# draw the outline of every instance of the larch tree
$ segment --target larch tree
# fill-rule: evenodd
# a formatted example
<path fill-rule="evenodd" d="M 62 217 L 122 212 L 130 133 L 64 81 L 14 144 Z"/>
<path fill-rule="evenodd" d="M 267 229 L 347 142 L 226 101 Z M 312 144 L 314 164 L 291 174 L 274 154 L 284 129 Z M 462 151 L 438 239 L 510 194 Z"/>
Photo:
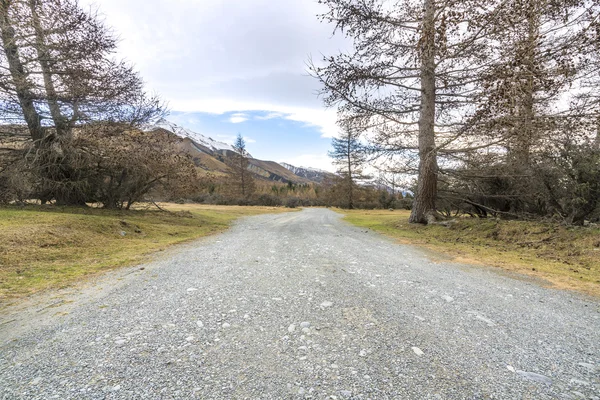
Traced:
<path fill-rule="evenodd" d="M 591 49 L 588 34 L 598 16 L 598 6 L 593 2 L 581 0 L 505 0 L 490 23 L 494 28 L 492 34 L 493 40 L 490 45 L 494 58 L 483 75 L 483 90 L 478 101 L 484 125 L 478 125 L 506 140 L 503 144 L 507 150 L 508 162 L 522 169 L 530 169 L 532 153 L 540 146 L 559 120 L 570 116 L 566 95 L 572 89 L 589 63 L 587 52 Z"/>
<path fill-rule="evenodd" d="M 65 151 L 73 148 L 68 143 L 73 137 L 73 130 L 83 124 L 98 122 L 113 124 L 117 132 L 123 125 L 138 126 L 163 115 L 164 108 L 159 99 L 144 92 L 142 79 L 129 65 L 112 57 L 118 41 L 95 14 L 83 10 L 76 0 L 0 0 L 0 34 L 2 41 L 0 56 L 0 116 L 5 124 L 26 124 L 34 145 L 30 161 L 36 165 L 41 179 L 40 188 L 43 198 L 61 203 L 85 203 L 85 179 L 73 165 L 78 157 Z"/>
<path fill-rule="evenodd" d="M 575 117 L 588 124 L 584 127 L 588 132 L 596 131 L 590 145 L 600 150 L 600 5 L 597 1 L 588 3 L 587 13 L 580 23 L 587 27 L 587 29 L 581 29 L 577 37 L 580 40 L 578 44 L 580 49 L 578 57 L 583 66 L 580 70 L 580 91 L 575 97 L 572 107 Z"/>
<path fill-rule="evenodd" d="M 599 87 L 591 77 L 598 73 L 598 63 L 593 61 L 593 54 L 598 42 L 597 34 L 599 10 L 597 1 L 575 0 L 506 0 L 499 6 L 496 13 L 488 20 L 491 27 L 489 47 L 492 57 L 481 77 L 482 90 L 474 101 L 478 108 L 476 120 L 470 128 L 487 137 L 495 146 L 468 155 L 453 172 L 457 198 L 476 207 L 480 216 L 485 216 L 489 211 L 514 217 L 537 214 L 560 215 L 570 222 L 583 222 L 583 213 L 575 210 L 575 204 L 585 198 L 589 206 L 580 207 L 580 211 L 594 209 L 590 196 L 579 196 L 577 201 L 568 200 L 570 193 L 579 193 L 578 187 L 590 187 L 582 181 L 587 172 L 576 179 L 575 165 L 588 165 L 580 162 L 583 154 L 576 148 L 592 138 L 598 113 L 594 96 Z M 568 172 L 569 158 L 574 169 Z"/>
<path fill-rule="evenodd" d="M 233 146 L 234 152 L 229 158 L 228 164 L 232 172 L 230 183 L 230 191 L 238 200 L 247 201 L 250 196 L 256 191 L 256 184 L 249 168 L 249 155 L 246 147 L 246 143 L 242 135 L 239 133 Z"/>
<path fill-rule="evenodd" d="M 465 127 L 472 119 L 473 107 L 472 100 L 477 92 L 477 81 L 479 73 L 488 61 L 489 14 L 494 12 L 495 1 L 415 0 L 320 0 L 330 10 L 321 18 L 333 24 L 340 31 L 353 40 L 354 48 L 352 52 L 324 58 L 323 64 L 311 64 L 312 73 L 322 82 L 325 105 L 338 107 L 343 113 L 361 122 L 364 129 L 369 130 L 379 152 L 400 154 L 404 156 L 417 156 L 418 165 L 414 167 L 418 180 L 410 223 L 427 223 L 437 219 L 436 204 L 440 168 L 438 164 L 439 158 L 466 151 L 473 145 L 482 145 L 465 137 L 469 131 Z"/>

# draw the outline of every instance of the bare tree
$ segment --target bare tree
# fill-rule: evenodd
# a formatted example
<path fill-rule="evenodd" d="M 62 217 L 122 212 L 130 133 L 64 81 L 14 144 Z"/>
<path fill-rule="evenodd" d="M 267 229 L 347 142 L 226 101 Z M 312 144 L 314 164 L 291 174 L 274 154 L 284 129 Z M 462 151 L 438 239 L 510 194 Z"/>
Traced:
<path fill-rule="evenodd" d="M 44 136 L 44 130 L 41 123 L 41 117 L 35 106 L 35 101 L 39 96 L 34 91 L 34 84 L 29 80 L 30 73 L 22 59 L 22 54 L 19 44 L 19 37 L 15 28 L 15 21 L 22 7 L 13 0 L 0 0 L 0 32 L 2 39 L 3 53 L 3 70 L 9 72 L 2 74 L 0 87 L 2 91 L 2 112 L 6 121 L 7 117 L 11 116 L 10 122 L 20 122 L 21 118 L 26 122 L 32 139 L 36 141 L 42 140 Z"/>
<path fill-rule="evenodd" d="M 84 11 L 75 0 L 0 0 L 0 32 L 4 51 L 0 53 L 0 115 L 5 123 L 26 123 L 35 147 L 35 156 L 29 159 L 37 163 L 44 199 L 54 199 L 60 203 L 85 203 L 84 188 L 85 180 L 70 162 L 75 159 L 67 154 L 74 131 L 79 126 L 97 121 L 105 121 L 136 126 L 162 116 L 164 108 L 159 99 L 144 92 L 141 78 L 126 63 L 114 60 L 112 54 L 116 48 L 116 38 L 94 14 Z"/>
<path fill-rule="evenodd" d="M 470 128 L 488 139 L 494 146 L 462 154 L 453 167 L 443 172 L 451 177 L 444 186 L 444 195 L 457 203 L 464 202 L 480 216 L 486 216 L 488 212 L 511 217 L 560 214 L 565 218 L 572 214 L 565 203 L 576 204 L 567 198 L 576 184 L 569 183 L 577 173 L 560 177 L 559 170 L 566 174 L 566 163 L 557 163 L 560 157 L 567 159 L 581 159 L 581 152 L 575 147 L 589 142 L 595 129 L 598 112 L 592 93 L 597 93 L 598 85 L 589 78 L 598 73 L 598 63 L 593 61 L 592 55 L 597 47 L 598 5 L 596 1 L 505 0 L 488 20 L 491 27 L 489 46 L 494 57 L 480 76 L 482 89 L 476 99 L 478 111 Z M 563 200 L 558 200 L 557 193 L 561 194 Z M 578 162 L 570 165 L 586 165 Z M 587 85 L 589 91 L 582 91 Z"/>
<path fill-rule="evenodd" d="M 415 168 L 418 175 L 418 182 L 410 221 L 414 223 L 426 223 L 436 218 L 437 185 L 439 177 L 438 156 L 466 150 L 470 144 L 465 138 L 465 127 L 474 111 L 471 102 L 476 92 L 476 76 L 488 59 L 488 16 L 494 9 L 494 2 L 470 0 L 464 1 L 443 0 L 401 1 L 373 0 L 322 0 L 331 10 L 321 17 L 354 40 L 354 52 L 324 59 L 324 66 L 311 65 L 312 72 L 322 82 L 326 105 L 336 106 L 362 123 L 364 129 L 372 131 L 372 139 L 381 153 L 396 153 L 404 156 L 417 155 L 418 164 Z"/>

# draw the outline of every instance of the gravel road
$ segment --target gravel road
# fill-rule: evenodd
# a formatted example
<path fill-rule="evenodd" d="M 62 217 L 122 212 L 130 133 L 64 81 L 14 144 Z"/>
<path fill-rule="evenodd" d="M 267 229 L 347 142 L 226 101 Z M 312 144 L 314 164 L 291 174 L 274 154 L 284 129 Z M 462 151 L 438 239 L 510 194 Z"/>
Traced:
<path fill-rule="evenodd" d="M 324 209 L 311 209 L 293 213 L 245 218 L 227 233 L 179 247 L 103 289 L 89 288 L 80 297 L 96 293 L 65 312 L 58 309 L 46 322 L 37 324 L 33 313 L 26 329 L 14 322 L 0 327 L 0 398 L 11 399 L 395 399 L 600 399 L 600 302 L 587 297 L 543 288 L 531 281 L 503 275 L 491 269 L 455 265 L 408 246 L 398 245 L 380 235 L 342 223 L 338 214 Z"/>

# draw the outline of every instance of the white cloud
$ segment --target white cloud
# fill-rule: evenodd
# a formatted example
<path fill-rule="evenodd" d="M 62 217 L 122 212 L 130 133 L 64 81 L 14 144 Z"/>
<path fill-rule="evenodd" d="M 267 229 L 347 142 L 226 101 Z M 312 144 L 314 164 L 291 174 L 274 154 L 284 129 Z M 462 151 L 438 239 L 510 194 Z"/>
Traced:
<path fill-rule="evenodd" d="M 230 118 L 229 121 L 234 124 L 242 123 L 248 120 L 249 119 L 247 115 L 242 113 L 235 113 L 237 114 L 233 114 Z"/>
<path fill-rule="evenodd" d="M 322 137 L 330 138 L 338 136 L 337 115 L 336 110 L 328 109 L 289 106 L 281 104 L 273 104 L 223 99 L 214 99 L 210 100 L 200 99 L 195 100 L 176 100 L 171 103 L 172 108 L 180 112 L 202 112 L 216 114 L 223 114 L 233 111 L 266 111 L 274 115 L 272 118 L 283 118 L 289 120 L 305 123 L 307 125 L 316 127 L 321 131 Z"/>
<path fill-rule="evenodd" d="M 331 54 L 350 42 L 341 35 L 332 37 L 333 26 L 319 22 L 317 15 L 327 11 L 326 7 L 313 0 L 288 0 L 284 1 L 260 0 L 173 0 L 169 1 L 153 0 L 81 0 L 82 4 L 99 10 L 109 26 L 113 27 L 121 39 L 119 46 L 120 53 L 137 64 L 146 77 L 166 79 L 159 73 L 165 69 L 175 69 L 180 72 L 174 79 L 192 82 L 202 80 L 221 81 L 278 71 L 303 69 L 308 54 Z"/>
<path fill-rule="evenodd" d="M 315 126 L 319 128 L 322 134 L 321 136 L 328 138 L 337 137 L 339 133 L 339 129 L 336 122 L 337 120 L 337 113 L 335 110 L 331 110 L 303 108 L 297 108 L 295 109 L 291 109 L 289 113 L 285 116 L 286 119 L 294 121 L 303 122 L 310 126 Z"/>
<path fill-rule="evenodd" d="M 248 137 L 243 137 L 244 141 L 247 143 L 256 143 L 256 140 L 253 139 Z"/>
<path fill-rule="evenodd" d="M 257 119 L 285 118 L 318 127 L 325 138 L 337 135 L 335 111 L 323 109 L 321 100 L 314 94 L 320 89 L 317 80 L 307 76 L 305 63 L 311 53 L 318 64 L 319 54 L 333 54 L 352 45 L 343 35 L 331 35 L 334 27 L 318 21 L 317 15 L 325 11 L 326 7 L 313 0 L 290 0 L 275 2 L 270 0 L 173 0 L 168 2 L 156 0 L 82 0 L 82 4 L 93 4 L 119 36 L 119 55 L 133 62 L 146 81 L 149 90 L 156 91 L 167 100 L 172 111 L 211 112 L 222 114 L 227 112 L 262 111 L 269 113 Z M 247 116 L 231 116 L 230 123 L 242 123 Z"/>
<path fill-rule="evenodd" d="M 260 120 L 268 120 L 285 117 L 285 114 L 280 113 L 276 112 L 271 112 L 263 116 L 256 116 L 255 119 Z"/>

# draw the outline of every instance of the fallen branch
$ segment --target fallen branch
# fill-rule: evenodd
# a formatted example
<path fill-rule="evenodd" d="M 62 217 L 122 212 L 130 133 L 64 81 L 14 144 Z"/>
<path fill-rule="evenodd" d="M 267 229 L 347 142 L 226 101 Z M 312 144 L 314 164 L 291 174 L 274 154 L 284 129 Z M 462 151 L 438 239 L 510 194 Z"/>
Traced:
<path fill-rule="evenodd" d="M 163 212 L 169 213 L 171 214 L 175 214 L 174 212 L 167 210 L 163 208 L 156 202 L 152 200 L 151 203 L 158 209 Z"/>

